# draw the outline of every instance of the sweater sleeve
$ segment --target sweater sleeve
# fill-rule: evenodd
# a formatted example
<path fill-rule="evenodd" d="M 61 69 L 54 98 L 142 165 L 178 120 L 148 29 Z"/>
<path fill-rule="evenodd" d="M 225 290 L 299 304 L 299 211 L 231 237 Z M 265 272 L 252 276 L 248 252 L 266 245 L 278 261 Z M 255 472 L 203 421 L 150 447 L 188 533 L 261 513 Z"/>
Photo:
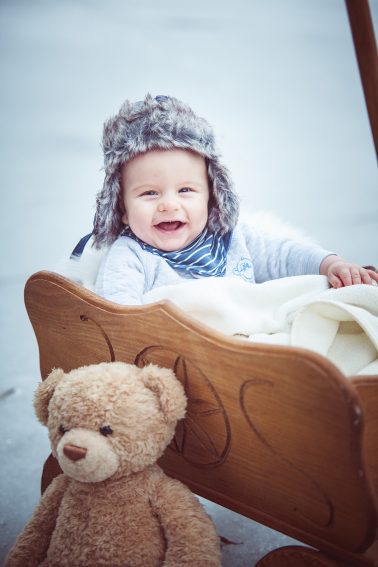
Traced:
<path fill-rule="evenodd" d="M 320 264 L 325 257 L 335 253 L 321 247 L 298 231 L 291 229 L 286 230 L 281 227 L 271 227 L 267 229 L 255 228 L 244 224 L 241 228 L 253 263 L 256 282 L 259 283 L 274 279 L 299 275 L 319 274 Z"/>
<path fill-rule="evenodd" d="M 142 296 L 145 290 L 145 271 L 143 263 L 137 251 L 136 245 L 128 238 L 122 236 L 111 246 L 108 252 L 102 261 L 97 278 L 95 288 L 96 293 L 104 298 L 113 302 L 125 305 L 140 305 L 142 302 Z"/>

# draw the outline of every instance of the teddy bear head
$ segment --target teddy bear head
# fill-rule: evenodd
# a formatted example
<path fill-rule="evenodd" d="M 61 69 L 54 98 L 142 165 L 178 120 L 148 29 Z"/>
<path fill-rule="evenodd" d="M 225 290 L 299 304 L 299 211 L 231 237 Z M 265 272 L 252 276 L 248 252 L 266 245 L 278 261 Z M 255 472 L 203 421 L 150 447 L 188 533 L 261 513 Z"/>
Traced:
<path fill-rule="evenodd" d="M 151 365 L 141 368 L 122 362 L 113 362 L 85 366 L 66 373 L 60 369 L 55 369 L 39 386 L 35 395 L 34 406 L 38 418 L 48 429 L 53 454 L 57 459 L 64 473 L 78 481 L 90 483 L 119 478 L 142 470 L 157 461 L 173 437 L 177 421 L 185 416 L 186 400 L 183 388 L 171 370 Z"/>

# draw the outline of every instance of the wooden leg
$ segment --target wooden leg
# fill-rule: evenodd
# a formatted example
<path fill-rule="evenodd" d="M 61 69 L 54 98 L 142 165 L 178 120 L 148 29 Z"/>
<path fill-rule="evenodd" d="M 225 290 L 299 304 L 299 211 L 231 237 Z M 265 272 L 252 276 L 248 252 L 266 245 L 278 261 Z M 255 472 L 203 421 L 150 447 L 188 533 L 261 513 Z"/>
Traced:
<path fill-rule="evenodd" d="M 286 546 L 272 551 L 265 556 L 257 563 L 255 567 L 340 567 L 342 564 L 323 555 L 322 553 L 315 550 L 300 546 Z"/>

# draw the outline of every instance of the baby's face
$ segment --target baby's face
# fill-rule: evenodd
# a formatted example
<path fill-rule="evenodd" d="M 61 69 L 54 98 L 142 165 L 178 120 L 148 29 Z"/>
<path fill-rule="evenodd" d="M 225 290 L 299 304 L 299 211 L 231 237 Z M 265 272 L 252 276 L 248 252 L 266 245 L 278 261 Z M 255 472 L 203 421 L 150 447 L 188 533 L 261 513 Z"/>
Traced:
<path fill-rule="evenodd" d="M 123 167 L 122 174 L 123 199 L 126 212 L 122 218 L 123 224 L 128 224 L 135 235 L 148 244 L 163 251 L 173 251 L 181 249 L 193 241 L 202 231 L 207 224 L 209 193 L 206 165 L 203 157 L 186 150 L 175 149 L 166 151 L 162 150 L 149 151 L 134 158 Z"/>

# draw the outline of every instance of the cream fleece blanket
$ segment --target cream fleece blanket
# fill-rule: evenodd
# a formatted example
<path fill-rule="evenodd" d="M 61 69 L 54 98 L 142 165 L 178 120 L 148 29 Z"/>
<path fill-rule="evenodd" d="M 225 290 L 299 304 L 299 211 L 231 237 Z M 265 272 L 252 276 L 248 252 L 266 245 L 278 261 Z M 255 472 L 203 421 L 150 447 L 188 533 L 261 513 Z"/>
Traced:
<path fill-rule="evenodd" d="M 325 276 L 296 276 L 253 285 L 235 278 L 208 278 L 193 280 L 177 285 L 157 288 L 145 294 L 143 302 L 149 303 L 164 299 L 169 299 L 186 312 L 212 328 L 230 335 L 246 335 L 251 341 L 298 346 L 313 350 L 327 357 L 348 376 L 359 374 L 378 374 L 378 286 L 358 285 L 330 290 Z"/>

